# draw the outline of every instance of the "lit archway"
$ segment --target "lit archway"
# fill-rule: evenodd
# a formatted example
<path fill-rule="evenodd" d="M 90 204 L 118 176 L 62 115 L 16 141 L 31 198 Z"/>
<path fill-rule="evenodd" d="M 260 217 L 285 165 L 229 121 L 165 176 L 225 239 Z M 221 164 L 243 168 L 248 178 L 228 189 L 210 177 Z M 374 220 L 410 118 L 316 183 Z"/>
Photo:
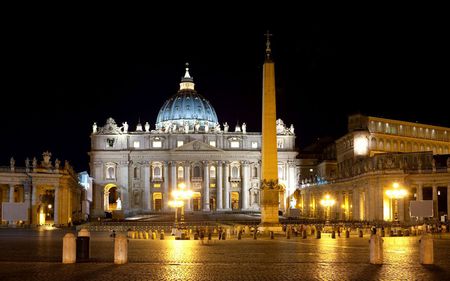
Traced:
<path fill-rule="evenodd" d="M 119 188 L 114 184 L 107 184 L 104 188 L 104 210 L 110 212 L 114 211 L 115 210 L 120 210 L 122 209 L 122 205 L 121 201 Z"/>

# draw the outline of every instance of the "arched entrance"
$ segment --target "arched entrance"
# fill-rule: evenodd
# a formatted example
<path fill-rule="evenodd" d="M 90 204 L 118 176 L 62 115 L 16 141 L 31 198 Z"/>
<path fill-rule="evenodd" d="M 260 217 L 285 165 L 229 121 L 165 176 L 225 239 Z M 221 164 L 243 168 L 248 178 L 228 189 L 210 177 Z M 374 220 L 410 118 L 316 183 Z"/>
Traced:
<path fill-rule="evenodd" d="M 40 192 L 42 192 L 39 196 L 39 204 L 37 207 L 38 225 L 52 225 L 54 222 L 54 209 L 55 191 L 52 189 L 44 189 Z"/>
<path fill-rule="evenodd" d="M 121 210 L 122 208 L 122 203 L 121 201 L 119 188 L 114 184 L 107 184 L 104 188 L 104 211 L 107 212 L 111 212 L 117 210 Z"/>
<path fill-rule="evenodd" d="M 193 211 L 201 211 L 201 193 L 199 192 L 194 192 L 192 197 L 193 203 Z"/>
<path fill-rule="evenodd" d="M 239 192 L 231 192 L 231 206 L 232 210 L 236 210 L 240 209 L 239 204 Z"/>

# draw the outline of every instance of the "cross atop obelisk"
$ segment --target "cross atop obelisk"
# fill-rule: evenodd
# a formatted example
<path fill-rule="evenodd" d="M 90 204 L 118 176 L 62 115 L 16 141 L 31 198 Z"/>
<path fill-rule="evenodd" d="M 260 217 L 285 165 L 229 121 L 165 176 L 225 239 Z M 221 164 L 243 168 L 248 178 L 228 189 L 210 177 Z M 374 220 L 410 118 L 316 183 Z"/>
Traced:
<path fill-rule="evenodd" d="M 270 37 L 274 35 L 270 33 L 268 29 L 266 33 L 265 32 L 266 40 L 266 60 L 271 60 L 271 52 L 270 41 Z"/>

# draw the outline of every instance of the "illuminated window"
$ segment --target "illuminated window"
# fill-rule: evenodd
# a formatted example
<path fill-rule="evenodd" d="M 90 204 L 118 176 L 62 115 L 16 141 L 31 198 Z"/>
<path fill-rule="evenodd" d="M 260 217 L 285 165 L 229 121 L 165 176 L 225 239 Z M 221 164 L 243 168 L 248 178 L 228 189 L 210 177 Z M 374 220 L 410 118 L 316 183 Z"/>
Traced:
<path fill-rule="evenodd" d="M 211 188 L 215 188 L 216 186 L 216 184 L 215 183 L 211 183 L 210 186 Z"/>
<path fill-rule="evenodd" d="M 161 184 L 160 183 L 157 183 L 153 184 L 153 187 L 156 188 L 160 188 L 161 186 Z"/>
<path fill-rule="evenodd" d="M 252 142 L 251 145 L 252 148 L 254 149 L 258 148 L 258 143 L 256 142 Z"/>
<path fill-rule="evenodd" d="M 178 169 L 178 179 L 183 179 L 184 177 L 184 168 L 181 166 L 179 166 Z"/>
<path fill-rule="evenodd" d="M 215 166 L 211 166 L 210 169 L 210 178 L 216 178 L 216 168 Z"/>
<path fill-rule="evenodd" d="M 135 148 L 139 148 L 140 146 L 140 141 L 134 141 L 133 144 L 134 149 Z"/>
<path fill-rule="evenodd" d="M 209 141 L 209 145 L 215 147 L 216 147 L 216 141 Z"/>
<path fill-rule="evenodd" d="M 161 148 L 162 146 L 162 142 L 160 141 L 153 141 L 152 143 L 152 147 L 155 148 Z"/>
<path fill-rule="evenodd" d="M 177 141 L 177 147 L 179 147 L 184 145 L 184 141 L 179 141 L 181 140 Z"/>
<path fill-rule="evenodd" d="M 233 148 L 239 148 L 240 146 L 239 145 L 239 141 L 231 141 L 230 143 L 230 147 Z"/>

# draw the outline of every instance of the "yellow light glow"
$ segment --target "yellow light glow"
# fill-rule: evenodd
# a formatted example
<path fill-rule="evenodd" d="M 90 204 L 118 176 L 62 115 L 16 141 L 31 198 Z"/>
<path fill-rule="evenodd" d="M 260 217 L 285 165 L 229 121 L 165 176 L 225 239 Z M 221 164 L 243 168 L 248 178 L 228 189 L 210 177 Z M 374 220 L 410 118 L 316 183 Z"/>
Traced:
<path fill-rule="evenodd" d="M 325 207 L 333 206 L 335 204 L 335 200 L 331 198 L 329 194 L 326 194 L 324 198 L 324 199 L 321 200 L 320 203 L 322 205 Z"/>
<path fill-rule="evenodd" d="M 367 137 L 363 136 L 359 136 L 354 138 L 354 151 L 355 155 L 367 155 L 368 151 L 368 141 Z"/>
<path fill-rule="evenodd" d="M 396 182 L 394 182 L 393 185 L 393 189 L 386 190 L 386 194 L 389 198 L 398 199 L 404 198 L 408 194 L 407 190 L 403 189 L 398 189 L 400 185 Z"/>
<path fill-rule="evenodd" d="M 169 206 L 176 208 L 181 207 L 184 205 L 184 202 L 179 200 L 172 200 L 168 202 Z"/>
<path fill-rule="evenodd" d="M 179 183 L 178 186 L 180 189 L 185 189 L 186 188 L 186 184 L 184 183 Z"/>
<path fill-rule="evenodd" d="M 394 182 L 393 185 L 394 188 L 398 188 L 399 186 L 400 185 L 396 182 Z"/>
<path fill-rule="evenodd" d="M 50 203 L 48 206 L 49 209 L 52 209 L 52 205 Z"/>

